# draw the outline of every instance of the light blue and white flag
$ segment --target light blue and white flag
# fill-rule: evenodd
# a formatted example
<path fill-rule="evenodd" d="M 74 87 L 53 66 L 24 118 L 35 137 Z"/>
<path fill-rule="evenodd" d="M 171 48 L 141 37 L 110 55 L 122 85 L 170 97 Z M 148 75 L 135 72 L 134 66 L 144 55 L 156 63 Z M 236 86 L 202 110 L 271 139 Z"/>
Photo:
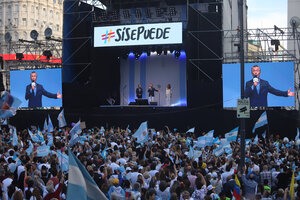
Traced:
<path fill-rule="evenodd" d="M 258 135 L 257 134 L 254 140 L 253 143 L 255 145 L 259 144 L 258 143 Z"/>
<path fill-rule="evenodd" d="M 78 135 L 79 134 L 82 132 L 80 124 L 81 123 L 80 120 L 79 120 L 70 131 L 70 133 L 72 136 L 76 134 Z"/>
<path fill-rule="evenodd" d="M 48 115 L 48 128 L 47 126 L 48 133 L 50 133 L 54 131 L 54 129 L 49 113 Z"/>
<path fill-rule="evenodd" d="M 104 134 L 105 130 L 103 126 L 101 126 L 100 130 L 100 134 Z"/>
<path fill-rule="evenodd" d="M 91 177 L 85 168 L 76 157 L 69 148 L 68 150 L 69 154 L 69 174 L 68 179 L 67 196 L 67 200 L 81 199 L 82 200 L 96 200 L 100 199 L 103 200 L 107 200 L 106 196 L 103 193 L 98 187 L 94 180 Z"/>
<path fill-rule="evenodd" d="M 37 136 L 39 139 L 42 144 L 44 141 L 44 136 L 42 132 L 41 132 L 39 128 L 38 127 Z"/>
<path fill-rule="evenodd" d="M 194 159 L 194 151 L 193 147 L 190 146 L 188 154 L 189 159 Z"/>
<path fill-rule="evenodd" d="M 228 152 L 230 152 L 231 146 L 230 147 L 230 142 L 227 141 L 227 142 L 221 145 L 217 148 L 213 150 L 213 154 L 214 154 L 218 157 L 227 151 Z"/>
<path fill-rule="evenodd" d="M 62 109 L 62 110 L 59 114 L 57 119 L 59 124 L 59 128 L 61 128 L 67 126 L 67 125 L 64 114 L 64 109 Z"/>
<path fill-rule="evenodd" d="M 106 147 L 101 153 L 102 158 L 106 159 L 107 152 L 106 149 Z"/>
<path fill-rule="evenodd" d="M 56 151 L 56 154 L 58 158 L 62 172 L 67 171 L 68 171 L 69 163 L 69 159 L 68 155 L 65 154 L 60 152 L 61 151 Z"/>
<path fill-rule="evenodd" d="M 47 156 L 50 152 L 50 147 L 46 145 L 41 146 L 37 147 L 37 155 L 38 157 L 42 157 Z"/>
<path fill-rule="evenodd" d="M 188 132 L 193 133 L 194 133 L 195 129 L 195 127 L 191 128 L 185 133 L 190 133 Z"/>
<path fill-rule="evenodd" d="M 254 130 L 267 124 L 268 124 L 266 110 L 260 117 L 256 123 L 255 124 L 254 128 L 253 129 L 253 133 L 256 131 Z"/>
<path fill-rule="evenodd" d="M 217 138 L 213 138 L 215 139 L 211 142 L 214 144 L 220 144 L 218 145 L 222 144 L 219 138 L 220 137 L 215 137 Z"/>
<path fill-rule="evenodd" d="M 232 130 L 228 133 L 225 134 L 225 137 L 228 142 L 236 141 L 238 133 L 238 127 L 236 127 L 236 128 Z"/>
<path fill-rule="evenodd" d="M 47 117 L 44 122 L 43 130 L 42 133 L 45 134 L 47 132 L 48 128 L 47 121 Z"/>
<path fill-rule="evenodd" d="M 28 139 L 29 145 L 29 147 L 24 151 L 26 151 L 28 156 L 32 153 L 33 149 L 33 145 L 31 141 L 29 140 Z"/>
<path fill-rule="evenodd" d="M 28 129 L 27 129 L 30 136 L 33 142 L 40 142 L 39 138 Z"/>
<path fill-rule="evenodd" d="M 54 145 L 53 144 L 53 136 L 51 132 L 49 132 L 48 134 L 47 132 L 47 137 L 48 141 L 47 145 L 50 146 Z"/>
<path fill-rule="evenodd" d="M 78 134 L 74 134 L 73 136 L 72 134 L 70 141 L 69 140 L 69 145 L 72 146 L 76 144 L 76 143 L 80 141 L 80 138 Z"/>
<path fill-rule="evenodd" d="M 12 142 L 13 146 L 17 146 L 19 143 L 18 142 L 17 131 L 15 127 L 13 129 L 13 144 Z"/>
<path fill-rule="evenodd" d="M 266 136 L 266 131 L 264 131 L 264 134 L 263 132 L 262 136 L 265 140 Z"/>
<path fill-rule="evenodd" d="M 297 128 L 297 134 L 295 138 L 295 142 L 297 142 L 298 139 L 299 141 L 299 128 Z"/>
<path fill-rule="evenodd" d="M 209 131 L 207 134 L 206 134 L 203 136 L 198 137 L 198 140 L 195 142 L 193 143 L 195 144 L 194 147 L 196 146 L 197 147 L 201 148 L 207 146 L 212 146 L 213 144 L 213 140 L 214 140 L 213 136 L 214 130 Z"/>
<path fill-rule="evenodd" d="M 129 124 L 126 129 L 129 134 L 131 133 L 131 130 L 129 128 Z"/>
<path fill-rule="evenodd" d="M 137 143 L 144 143 L 149 140 L 148 131 L 147 125 L 147 121 L 146 121 L 142 123 L 141 123 L 140 127 L 138 129 L 132 136 L 132 137 L 137 138 Z"/>

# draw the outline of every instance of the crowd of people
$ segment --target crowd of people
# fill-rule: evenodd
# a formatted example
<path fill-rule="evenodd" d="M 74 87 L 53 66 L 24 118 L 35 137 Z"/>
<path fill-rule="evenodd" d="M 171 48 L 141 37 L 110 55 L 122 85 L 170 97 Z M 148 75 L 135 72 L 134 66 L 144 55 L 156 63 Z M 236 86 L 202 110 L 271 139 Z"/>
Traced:
<path fill-rule="evenodd" d="M 121 199 L 132 200 L 153 200 L 157 199 L 166 200 L 183 200 L 192 199 L 196 200 L 237 199 L 300 199 L 300 185 L 296 183 L 300 180 L 300 155 L 298 147 L 299 142 L 278 136 L 269 135 L 254 142 L 254 137 L 246 146 L 245 166 L 239 166 L 240 160 L 240 140 L 230 142 L 231 151 L 217 156 L 214 151 L 221 143 L 213 143 L 199 147 L 197 143 L 197 138 L 194 133 L 183 133 L 176 130 L 172 131 L 167 127 L 159 131 L 149 131 L 149 140 L 138 143 L 136 138 L 132 136 L 134 131 L 119 128 L 101 129 L 96 127 L 82 130 L 80 140 L 72 146 L 68 145 L 71 138 L 70 128 L 55 130 L 51 133 L 54 139 L 50 147 L 50 153 L 46 156 L 38 156 L 36 148 L 44 144 L 40 142 L 33 142 L 27 130 L 17 130 L 18 144 L 13 146 L 12 133 L 7 126 L 2 126 L 0 145 L 0 165 L 1 199 L 10 200 L 26 199 L 30 200 L 49 199 L 66 199 L 69 172 L 62 167 L 57 152 L 68 155 L 68 150 L 71 150 L 85 167 L 100 189 L 108 199 L 117 200 Z M 44 134 L 44 143 L 48 143 L 48 136 Z M 25 151 L 30 147 L 33 143 L 33 152 Z"/>

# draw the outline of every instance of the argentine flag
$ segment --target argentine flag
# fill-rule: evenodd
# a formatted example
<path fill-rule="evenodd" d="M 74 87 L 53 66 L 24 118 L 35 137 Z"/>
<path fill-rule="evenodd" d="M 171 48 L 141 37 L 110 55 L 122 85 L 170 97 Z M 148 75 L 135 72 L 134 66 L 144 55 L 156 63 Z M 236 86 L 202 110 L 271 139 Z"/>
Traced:
<path fill-rule="evenodd" d="M 141 123 L 140 127 L 138 129 L 132 136 L 132 137 L 137 138 L 137 143 L 144 143 L 149 140 L 148 134 L 147 121 L 142 123 Z"/>
<path fill-rule="evenodd" d="M 59 128 L 61 128 L 67 126 L 67 125 L 64 115 L 64 109 L 62 109 L 62 110 L 59 114 L 57 119 L 59 123 Z"/>
<path fill-rule="evenodd" d="M 228 142 L 236 141 L 238 133 L 238 127 L 236 127 L 236 128 L 232 130 L 228 133 L 225 134 L 225 137 Z"/>
<path fill-rule="evenodd" d="M 80 124 L 81 123 L 80 120 L 79 120 L 70 131 L 70 132 L 73 137 L 76 133 L 77 135 L 80 134 L 82 132 Z"/>
<path fill-rule="evenodd" d="M 50 133 L 54 131 L 54 128 L 49 114 L 48 116 L 48 125 L 47 130 L 48 128 L 48 133 Z"/>
<path fill-rule="evenodd" d="M 69 162 L 69 158 L 68 155 L 65 154 L 59 151 L 56 151 L 56 154 L 58 158 L 60 164 L 61 170 L 62 172 L 67 171 L 68 171 Z"/>
<path fill-rule="evenodd" d="M 253 129 L 253 133 L 256 131 L 254 130 L 267 124 L 268 124 L 266 110 L 260 117 L 256 123 L 255 124 L 254 128 Z"/>
<path fill-rule="evenodd" d="M 39 138 L 28 129 L 27 129 L 30 136 L 33 142 L 40 142 Z"/>
<path fill-rule="evenodd" d="M 69 174 L 68 179 L 67 196 L 67 200 L 81 199 L 82 200 L 96 200 L 100 199 L 103 200 L 107 200 L 106 196 L 103 193 L 98 187 L 94 180 L 91 177 L 88 172 L 72 152 L 69 148 L 68 150 L 69 154 Z"/>
<path fill-rule="evenodd" d="M 17 146 L 19 143 L 18 142 L 17 131 L 15 127 L 13 127 L 13 146 Z"/>
<path fill-rule="evenodd" d="M 47 119 L 45 119 L 42 133 L 45 134 L 47 131 L 48 130 Z"/>
<path fill-rule="evenodd" d="M 30 156 L 31 152 L 32 154 L 33 149 L 33 145 L 31 141 L 29 140 L 28 139 L 29 145 L 29 147 L 25 150 L 28 156 Z"/>
<path fill-rule="evenodd" d="M 190 129 L 185 133 L 190 133 L 188 132 L 193 133 L 194 133 L 195 129 L 195 127 Z"/>

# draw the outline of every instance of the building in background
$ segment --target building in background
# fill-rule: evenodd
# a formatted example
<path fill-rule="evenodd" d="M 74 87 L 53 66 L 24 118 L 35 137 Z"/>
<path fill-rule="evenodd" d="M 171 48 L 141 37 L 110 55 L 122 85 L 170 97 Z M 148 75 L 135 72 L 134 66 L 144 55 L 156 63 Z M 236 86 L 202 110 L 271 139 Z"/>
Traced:
<path fill-rule="evenodd" d="M 41 61 L 40 59 L 46 58 L 46 61 L 52 60 L 52 57 L 57 58 L 61 58 L 61 42 L 59 42 L 62 38 L 63 14 L 63 0 L 7 0 L 3 1 L 0 1 L 0 58 L 1 65 L 0 84 L 0 91 L 4 89 L 9 90 L 9 72 L 12 66 L 16 66 L 20 65 L 24 66 L 35 65 L 40 65 Z M 45 34 L 45 30 L 48 28 L 49 37 L 46 39 Z M 30 32 L 35 31 L 35 38 L 34 40 Z M 33 61 L 33 65 L 25 61 Z M 19 60 L 23 60 L 23 62 L 18 62 Z M 5 85 L 2 87 L 2 82 Z M 49 28 L 51 29 L 49 33 Z"/>

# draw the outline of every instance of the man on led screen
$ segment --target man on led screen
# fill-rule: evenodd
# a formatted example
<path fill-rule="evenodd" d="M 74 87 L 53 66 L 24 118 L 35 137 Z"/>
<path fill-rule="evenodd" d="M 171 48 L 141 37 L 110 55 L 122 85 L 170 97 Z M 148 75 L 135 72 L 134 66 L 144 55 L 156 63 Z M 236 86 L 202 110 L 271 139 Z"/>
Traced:
<path fill-rule="evenodd" d="M 293 96 L 296 94 L 293 92 L 291 92 L 291 88 L 287 91 L 281 91 L 274 88 L 268 83 L 270 82 L 260 79 L 261 70 L 259 66 L 258 65 L 254 65 L 251 69 L 253 79 L 246 82 L 245 96 L 246 98 L 250 98 L 250 106 L 253 107 L 267 107 L 267 98 L 268 92 L 277 96 L 281 96 L 286 97 Z"/>
<path fill-rule="evenodd" d="M 47 91 L 43 88 L 43 86 L 37 83 L 36 84 L 37 77 L 37 73 L 34 71 L 32 71 L 30 75 L 31 80 L 31 84 L 27 85 L 26 90 L 25 99 L 28 100 L 28 107 L 32 108 L 37 107 L 42 107 L 42 95 L 47 96 L 45 97 L 57 99 L 58 98 L 62 98 L 62 95 L 57 92 L 57 94 L 54 94 Z"/>

